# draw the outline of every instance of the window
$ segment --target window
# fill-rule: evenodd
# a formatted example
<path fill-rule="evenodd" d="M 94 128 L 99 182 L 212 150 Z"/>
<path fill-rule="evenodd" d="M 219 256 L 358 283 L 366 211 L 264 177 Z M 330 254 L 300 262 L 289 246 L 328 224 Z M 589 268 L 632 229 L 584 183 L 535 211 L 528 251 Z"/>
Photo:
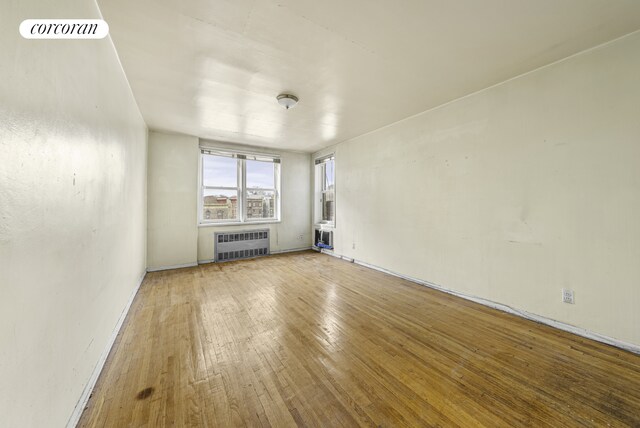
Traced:
<path fill-rule="evenodd" d="M 276 210 L 276 165 L 280 165 L 273 162 L 257 160 L 245 160 L 246 174 L 246 199 L 247 203 L 246 220 L 259 219 L 271 219 L 275 218 Z"/>
<path fill-rule="evenodd" d="M 240 221 L 238 196 L 240 193 L 240 181 L 239 176 L 240 160 L 232 157 L 219 156 L 208 154 L 202 154 L 202 221 L 209 221 L 221 222 L 230 221 Z"/>
<path fill-rule="evenodd" d="M 316 160 L 315 174 L 316 178 L 316 200 L 317 202 L 315 210 L 317 223 L 335 224 L 335 159 L 333 155 L 330 156 Z"/>
<path fill-rule="evenodd" d="M 226 153 L 202 148 L 201 162 L 200 223 L 225 223 L 277 221 L 279 217 L 280 195 L 279 189 L 280 179 L 280 159 L 273 156 Z"/>

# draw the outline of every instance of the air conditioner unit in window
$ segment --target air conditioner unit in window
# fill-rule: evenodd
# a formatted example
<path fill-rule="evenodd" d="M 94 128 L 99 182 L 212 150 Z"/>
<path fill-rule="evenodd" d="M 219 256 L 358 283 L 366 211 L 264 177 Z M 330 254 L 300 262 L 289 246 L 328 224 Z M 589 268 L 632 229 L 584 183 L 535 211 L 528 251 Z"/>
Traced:
<path fill-rule="evenodd" d="M 333 249 L 333 231 L 325 230 L 316 227 L 315 232 L 314 245 L 319 248 Z"/>

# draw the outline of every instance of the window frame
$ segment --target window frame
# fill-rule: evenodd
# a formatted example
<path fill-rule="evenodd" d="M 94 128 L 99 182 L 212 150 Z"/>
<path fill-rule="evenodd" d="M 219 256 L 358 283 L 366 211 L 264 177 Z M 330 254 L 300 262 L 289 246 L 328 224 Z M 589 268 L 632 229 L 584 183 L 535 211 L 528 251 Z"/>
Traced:
<path fill-rule="evenodd" d="M 281 222 L 281 160 L 279 156 L 270 154 L 259 154 L 220 150 L 201 146 L 199 158 L 198 189 L 198 226 L 215 226 L 277 223 Z M 237 187 L 215 186 L 204 186 L 204 160 L 206 155 L 235 158 L 237 162 Z M 237 192 L 237 218 L 231 219 L 219 219 L 215 218 L 209 219 L 204 219 L 204 194 L 206 189 L 213 190 L 229 190 Z M 275 196 L 274 217 L 266 218 L 249 218 L 247 214 L 247 192 L 251 190 L 260 190 L 273 191 Z M 247 188 L 247 171 L 246 160 L 253 160 L 265 162 L 272 162 L 274 166 L 274 182 L 275 188 L 264 189 L 260 188 Z"/>
<path fill-rule="evenodd" d="M 242 190 L 241 173 L 241 169 L 240 159 L 236 159 L 236 170 L 237 178 L 236 187 L 216 186 L 205 186 L 203 178 L 204 168 L 204 157 L 205 153 L 201 150 L 200 156 L 199 175 L 199 203 L 198 208 L 199 212 L 198 216 L 200 224 L 227 224 L 229 223 L 236 224 L 240 222 L 242 218 L 242 201 L 241 194 Z M 236 191 L 237 197 L 237 208 L 238 216 L 234 219 L 216 219 L 218 218 L 208 219 L 204 219 L 204 191 L 208 189 L 211 190 L 229 190 Z M 216 154 L 209 154 L 215 156 Z"/>
<path fill-rule="evenodd" d="M 331 153 L 326 155 L 315 158 L 314 163 L 315 186 L 314 191 L 314 210 L 315 224 L 335 228 L 337 211 L 336 208 L 336 190 L 337 186 L 336 181 L 336 160 L 335 153 Z M 326 163 L 332 160 L 334 165 L 333 172 L 333 221 L 323 219 L 323 195 L 331 191 L 326 188 Z"/>
<path fill-rule="evenodd" d="M 266 162 L 256 159 L 242 159 L 243 191 L 243 222 L 248 223 L 255 223 L 276 222 L 280 220 L 279 216 L 280 210 L 279 181 L 280 182 L 280 162 L 272 162 L 274 166 L 274 184 L 275 188 L 264 188 L 248 187 L 246 176 L 247 176 L 246 160 L 254 160 L 260 162 Z M 270 191 L 274 192 L 275 201 L 274 212 L 274 217 L 264 218 L 249 218 L 248 213 L 249 205 L 247 199 L 247 193 L 251 190 L 257 190 Z"/>

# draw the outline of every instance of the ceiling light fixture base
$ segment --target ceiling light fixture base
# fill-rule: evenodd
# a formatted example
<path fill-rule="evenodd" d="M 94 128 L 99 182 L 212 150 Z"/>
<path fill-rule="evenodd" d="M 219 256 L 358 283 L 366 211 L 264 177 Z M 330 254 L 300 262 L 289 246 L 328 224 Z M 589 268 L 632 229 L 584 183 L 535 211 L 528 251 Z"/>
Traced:
<path fill-rule="evenodd" d="M 298 103 L 298 99 L 299 98 L 294 95 L 284 93 L 277 96 L 277 100 L 279 104 L 287 109 L 287 110 L 293 107 Z"/>

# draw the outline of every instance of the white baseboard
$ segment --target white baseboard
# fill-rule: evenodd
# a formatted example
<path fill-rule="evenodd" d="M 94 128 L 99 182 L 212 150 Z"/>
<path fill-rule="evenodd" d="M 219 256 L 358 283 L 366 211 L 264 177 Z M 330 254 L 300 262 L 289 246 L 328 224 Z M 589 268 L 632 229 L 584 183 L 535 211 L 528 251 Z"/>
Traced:
<path fill-rule="evenodd" d="M 348 258 L 348 257 L 336 254 L 333 250 L 325 249 L 326 248 L 313 247 L 313 249 L 324 254 L 337 258 L 353 263 L 355 260 L 352 258 Z M 381 270 L 379 269 L 374 269 L 377 270 Z M 396 276 L 398 275 L 393 275 Z"/>
<path fill-rule="evenodd" d="M 193 267 L 198 265 L 197 261 L 193 263 L 190 263 L 174 265 L 166 266 L 155 267 L 147 268 L 147 272 L 152 272 L 182 268 Z"/>
<path fill-rule="evenodd" d="M 272 255 L 281 254 L 295 252 L 310 250 L 313 247 L 309 246 L 307 246 L 305 247 L 297 248 L 293 249 L 289 249 L 276 251 L 273 251 L 269 254 Z"/>
<path fill-rule="evenodd" d="M 146 273 L 145 271 L 139 280 L 119 318 L 111 335 L 107 344 L 94 368 L 94 369 L 67 423 L 67 428 L 72 428 L 76 427 L 93 391 L 99 376 L 105 364 L 110 351 L 113 346 L 136 295 L 145 277 Z"/>
<path fill-rule="evenodd" d="M 508 313 L 562 330 L 567 332 L 626 350 L 640 355 L 640 345 L 632 344 L 579 327 L 522 310 L 517 309 L 509 306 L 482 298 L 461 293 L 455 291 L 430 282 L 407 276 L 361 261 L 336 254 L 332 251 L 328 251 L 323 249 L 322 253 L 338 258 L 375 270 L 397 277 L 468 300 Z"/>

